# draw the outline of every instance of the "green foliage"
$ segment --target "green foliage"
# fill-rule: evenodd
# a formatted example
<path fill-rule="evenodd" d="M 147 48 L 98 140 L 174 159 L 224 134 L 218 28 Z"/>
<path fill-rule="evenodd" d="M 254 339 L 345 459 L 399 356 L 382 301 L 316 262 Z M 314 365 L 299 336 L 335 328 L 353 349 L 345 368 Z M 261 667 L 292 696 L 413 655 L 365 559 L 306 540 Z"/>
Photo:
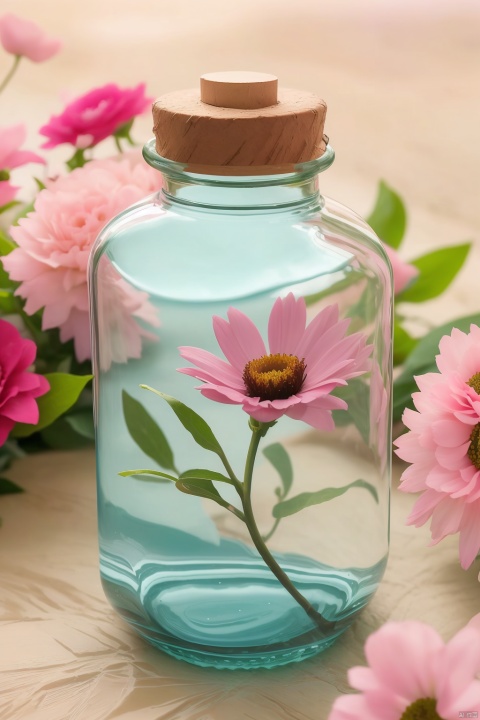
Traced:
<path fill-rule="evenodd" d="M 367 221 L 381 240 L 393 248 L 398 248 L 402 241 L 405 233 L 407 218 L 405 206 L 399 195 L 383 181 L 380 181 L 378 188 L 377 196 L 374 208 Z"/>
<path fill-rule="evenodd" d="M 205 469 L 193 469 L 184 472 L 180 474 L 179 479 L 187 481 L 194 480 L 200 480 L 198 481 L 208 480 L 226 483 L 229 484 L 233 484 L 231 479 L 223 474 L 213 471 Z"/>
<path fill-rule="evenodd" d="M 442 248 L 426 254 L 411 262 L 419 271 L 419 274 L 407 288 L 396 297 L 396 302 L 422 302 L 435 298 L 444 292 L 456 276 L 464 264 L 471 247 L 470 242 L 458 245 Z"/>
<path fill-rule="evenodd" d="M 27 437 L 50 425 L 74 405 L 77 401 L 82 391 L 92 378 L 92 375 L 86 375 L 80 376 L 61 373 L 51 373 L 45 375 L 50 385 L 50 390 L 44 395 L 38 398 L 37 402 L 39 409 L 39 420 L 37 425 L 32 425 L 20 423 L 16 424 L 11 434 L 12 437 L 21 438 Z"/>
<path fill-rule="evenodd" d="M 178 478 L 171 475 L 163 472 L 150 469 L 136 469 L 134 470 L 130 470 L 119 472 L 118 474 L 123 477 L 138 476 L 141 480 L 157 482 L 164 483 L 172 482 L 176 483 Z"/>
<path fill-rule="evenodd" d="M 394 322 L 393 357 L 393 365 L 396 366 L 402 364 L 414 349 L 418 343 L 418 339 L 411 336 L 400 323 L 399 317 L 395 317 Z"/>
<path fill-rule="evenodd" d="M 335 410 L 332 414 L 336 426 L 346 426 L 353 422 L 359 431 L 366 444 L 368 444 L 370 432 L 368 406 L 369 408 L 370 396 L 368 386 L 360 378 L 353 378 L 348 381 L 347 385 L 338 387 L 332 394 L 344 400 L 348 406 L 347 410 Z"/>
<path fill-rule="evenodd" d="M 124 389 L 122 395 L 123 412 L 127 428 L 132 438 L 145 454 L 155 461 L 159 466 L 168 469 L 175 470 L 175 466 L 173 452 L 166 437 L 163 432 L 155 421 L 139 401 L 130 396 Z"/>
<path fill-rule="evenodd" d="M 294 514 L 308 507 L 326 502 L 342 495 L 352 488 L 362 488 L 368 491 L 378 504 L 378 494 L 374 486 L 362 479 L 359 479 L 346 486 L 338 488 L 325 488 L 316 492 L 306 492 L 289 499 L 281 502 L 274 506 L 272 513 L 275 518 L 283 518 Z"/>
<path fill-rule="evenodd" d="M 291 488 L 293 481 L 293 467 L 289 455 L 283 446 L 279 443 L 273 443 L 263 449 L 263 453 L 278 473 L 281 479 L 282 487 L 277 489 L 276 493 L 279 498 L 285 498 Z"/>
<path fill-rule="evenodd" d="M 24 491 L 22 488 L 10 480 L 6 478 L 0 477 L 0 495 L 14 494 L 23 493 Z"/>

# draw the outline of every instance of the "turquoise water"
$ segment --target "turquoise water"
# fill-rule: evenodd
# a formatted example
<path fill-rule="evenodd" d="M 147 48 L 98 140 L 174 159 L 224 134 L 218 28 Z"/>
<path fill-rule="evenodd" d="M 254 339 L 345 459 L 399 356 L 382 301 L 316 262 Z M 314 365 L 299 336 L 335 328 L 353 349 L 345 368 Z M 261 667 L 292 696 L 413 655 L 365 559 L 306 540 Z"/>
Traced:
<path fill-rule="evenodd" d="M 325 636 L 278 582 L 253 549 L 240 542 L 223 538 L 213 552 L 209 543 L 193 542 L 190 535 L 168 528 L 158 528 L 110 507 L 104 510 L 113 526 L 120 527 L 132 537 L 156 538 L 158 553 L 146 550 L 133 566 L 125 561 L 125 545 L 122 558 L 108 553 L 101 553 L 101 574 L 103 587 L 113 606 L 141 635 L 164 652 L 197 665 L 231 669 L 269 668 L 306 659 L 329 647 L 349 626 L 374 593 L 384 571 L 386 559 L 367 569 L 352 568 L 337 570 L 295 554 L 274 554 L 299 591 L 334 625 Z M 177 548 L 173 557 L 165 548 Z"/>

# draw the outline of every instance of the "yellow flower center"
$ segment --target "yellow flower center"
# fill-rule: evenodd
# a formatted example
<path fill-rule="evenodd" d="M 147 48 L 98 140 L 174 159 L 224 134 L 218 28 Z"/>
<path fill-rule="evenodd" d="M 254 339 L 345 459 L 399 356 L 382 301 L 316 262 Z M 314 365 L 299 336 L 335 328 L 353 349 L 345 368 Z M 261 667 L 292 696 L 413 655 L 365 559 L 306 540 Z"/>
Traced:
<path fill-rule="evenodd" d="M 477 372 L 465 383 L 474 389 L 476 393 L 480 395 L 480 372 Z"/>
<path fill-rule="evenodd" d="M 478 471 L 480 469 L 480 422 L 476 425 L 475 425 L 470 436 L 470 445 L 468 449 L 467 454 L 472 463 Z"/>
<path fill-rule="evenodd" d="M 285 399 L 297 393 L 301 388 L 305 379 L 305 362 L 294 355 L 282 354 L 276 354 L 266 355 L 248 362 L 245 366 L 243 373 L 243 378 L 249 397 L 258 397 L 262 400 L 268 400 Z"/>
<path fill-rule="evenodd" d="M 425 698 L 417 700 L 406 708 L 400 719 L 401 720 L 443 720 L 438 714 L 436 708 L 436 700 L 431 698 Z"/>

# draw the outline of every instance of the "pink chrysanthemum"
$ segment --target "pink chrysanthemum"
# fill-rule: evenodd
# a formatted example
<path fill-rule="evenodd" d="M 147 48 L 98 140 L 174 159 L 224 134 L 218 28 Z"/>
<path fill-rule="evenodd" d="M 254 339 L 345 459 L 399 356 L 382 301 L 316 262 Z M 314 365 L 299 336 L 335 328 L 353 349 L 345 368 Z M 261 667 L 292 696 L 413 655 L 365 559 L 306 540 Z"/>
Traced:
<path fill-rule="evenodd" d="M 25 312 L 31 315 L 43 307 L 42 326 L 44 330 L 59 327 L 62 342 L 74 339 L 76 357 L 81 361 L 90 357 L 89 311 L 87 285 L 87 265 L 91 247 L 103 226 L 121 211 L 158 189 L 161 183 L 161 175 L 139 160 L 139 153 L 120 158 L 93 161 L 66 176 L 47 183 L 47 188 L 39 193 L 32 213 L 11 230 L 12 237 L 19 246 L 3 259 L 4 266 L 12 279 L 21 283 L 16 293 L 26 299 Z M 143 293 L 134 297 L 136 291 L 131 287 L 128 293 L 117 286 L 115 296 L 119 305 L 118 312 L 130 313 L 131 307 L 136 306 L 135 316 L 151 323 L 153 309 Z M 131 357 L 136 351 L 129 352 L 125 343 L 121 352 Z M 131 337 L 133 327 L 131 322 L 127 329 Z M 136 325 L 138 335 L 142 334 L 140 326 Z"/>
<path fill-rule="evenodd" d="M 21 145 L 25 142 L 27 134 L 26 127 L 22 124 L 18 124 L 12 126 L 4 127 L 0 127 L 0 207 L 10 203 L 15 197 L 19 188 L 10 183 L 10 172 L 11 170 L 29 163 L 45 163 L 44 159 L 30 151 L 20 149 Z"/>
<path fill-rule="evenodd" d="M 347 673 L 350 685 L 362 693 L 343 696 L 335 701 L 328 720 L 420 720 L 458 720 L 461 712 L 480 712 L 480 682 L 474 678 L 480 670 L 480 614 L 456 635 L 446 645 L 436 631 L 426 624 L 413 621 L 387 623 L 367 639 L 365 646 L 365 655 L 370 667 L 354 667 Z"/>
<path fill-rule="evenodd" d="M 85 148 L 93 146 L 116 132 L 122 127 L 144 112 L 151 106 L 152 98 L 145 96 L 145 84 L 140 84 L 133 88 L 121 88 L 115 84 L 111 83 L 104 86 L 96 88 L 68 103 L 60 115 L 52 116 L 48 122 L 40 128 L 40 134 L 45 136 L 47 140 L 41 147 L 52 148 L 60 144 L 67 143 L 79 148 Z"/>
<path fill-rule="evenodd" d="M 193 368 L 183 368 L 178 371 L 202 380 L 204 384 L 198 388 L 204 396 L 217 402 L 242 405 L 245 412 L 259 422 L 272 422 L 284 415 L 303 421 L 321 430 L 333 430 L 332 410 L 348 408 L 346 402 L 329 394 L 338 386 L 347 384 L 348 379 L 364 373 L 367 369 L 367 360 L 372 346 L 367 346 L 363 335 L 359 333 L 346 336 L 349 319 L 339 320 L 337 304 L 326 307 L 306 326 L 306 306 L 303 297 L 296 300 L 291 292 L 285 299 L 278 298 L 273 306 L 268 323 L 269 353 L 256 326 L 245 314 L 234 308 L 228 309 L 229 322 L 217 316 L 213 317 L 213 329 L 227 362 L 200 348 L 179 347 L 181 357 L 197 366 Z"/>
<path fill-rule="evenodd" d="M 412 464 L 403 474 L 400 489 L 406 492 L 422 492 L 406 522 L 418 527 L 431 518 L 432 545 L 450 534 L 460 533 L 459 552 L 462 568 L 468 568 L 480 550 L 480 328 L 472 324 L 469 335 L 453 328 L 451 335 L 442 338 L 436 360 L 439 373 L 428 373 L 415 379 L 420 391 L 412 396 L 417 411 L 406 409 L 402 420 L 410 431 L 396 440 L 397 456 Z"/>
<path fill-rule="evenodd" d="M 49 382 L 41 375 L 31 372 L 29 368 L 35 360 L 37 349 L 33 341 L 22 337 L 17 329 L 7 321 L 0 319 L 0 447 L 4 444 L 16 422 L 31 424 L 37 424 L 40 413 L 35 399 L 49 391 Z"/>

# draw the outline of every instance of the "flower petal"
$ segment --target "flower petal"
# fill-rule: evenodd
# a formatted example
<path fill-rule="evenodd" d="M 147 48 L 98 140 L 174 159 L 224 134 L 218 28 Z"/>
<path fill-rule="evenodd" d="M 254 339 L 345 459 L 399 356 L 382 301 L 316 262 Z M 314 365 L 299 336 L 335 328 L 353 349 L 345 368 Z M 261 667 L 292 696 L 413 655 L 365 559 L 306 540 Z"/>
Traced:
<path fill-rule="evenodd" d="M 291 292 L 284 298 L 277 298 L 273 306 L 270 316 L 268 326 L 268 337 L 270 353 L 273 354 L 279 353 L 284 354 L 297 355 L 297 349 L 304 334 L 306 323 L 306 307 L 305 300 L 301 296 L 297 301 Z"/>
<path fill-rule="evenodd" d="M 259 331 L 253 322 L 242 312 L 234 308 L 229 308 L 228 313 L 229 322 L 217 316 L 213 317 L 213 327 L 216 338 L 225 356 L 232 366 L 242 374 L 246 364 L 251 360 L 267 354 L 265 346 Z"/>

